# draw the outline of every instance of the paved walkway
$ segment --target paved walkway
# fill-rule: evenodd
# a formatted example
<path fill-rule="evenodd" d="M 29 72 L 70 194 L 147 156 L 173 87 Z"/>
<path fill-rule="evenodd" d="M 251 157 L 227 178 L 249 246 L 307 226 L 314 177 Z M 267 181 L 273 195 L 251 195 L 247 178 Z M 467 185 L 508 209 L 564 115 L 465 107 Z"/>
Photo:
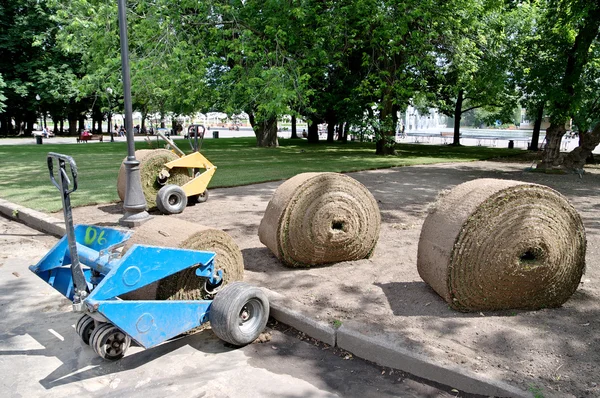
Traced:
<path fill-rule="evenodd" d="M 472 139 L 466 136 L 460 139 L 462 144 L 468 146 L 482 146 L 503 148 L 507 148 L 509 144 L 509 140 L 512 140 L 515 148 L 527 149 L 530 140 L 524 137 L 509 137 L 503 138 L 502 133 L 492 130 L 482 130 L 483 134 Z M 452 142 L 451 131 L 443 128 L 444 133 L 443 137 L 438 130 L 408 132 L 405 137 L 396 136 L 396 142 L 401 143 L 441 145 L 445 145 Z M 243 127 L 238 130 L 230 130 L 221 128 L 214 128 L 206 131 L 205 139 L 213 139 L 213 133 L 218 132 L 218 138 L 254 137 L 254 133 L 250 127 Z M 35 136 L 26 138 L 0 138 L 0 145 L 20 145 L 24 144 L 31 145 L 36 144 Z M 43 143 L 64 144 L 71 144 L 76 142 L 76 137 L 61 137 L 43 138 Z M 572 150 L 578 146 L 578 139 L 574 138 L 564 138 L 562 144 L 561 150 L 566 152 Z M 278 131 L 279 138 L 290 138 L 292 133 L 288 130 Z M 115 142 L 125 142 L 127 138 L 114 136 Z M 146 136 L 136 136 L 134 141 L 144 141 Z M 592 152 L 600 154 L 600 145 Z M 325 135 L 321 134 L 319 139 L 323 140 L 327 138 Z M 110 137 L 105 135 L 105 142 L 110 141 Z M 509 131 L 508 134 L 514 134 L 520 131 Z M 96 143 L 100 141 L 95 140 L 88 143 Z M 157 139 L 157 136 L 149 136 L 153 139 Z M 176 136 L 176 138 L 183 138 L 183 136 Z M 487 135 L 483 133 L 492 133 Z"/>
<path fill-rule="evenodd" d="M 2 291 L 0 298 L 0 388 L 3 397 L 59 397 L 76 396 L 99 397 L 163 397 L 167 396 L 217 398 L 274 397 L 312 397 L 316 398 L 351 397 L 428 397 L 447 398 L 466 395 L 446 392 L 407 377 L 405 373 L 386 369 L 357 358 L 345 359 L 346 354 L 332 347 L 327 347 L 291 331 L 286 333 L 282 324 L 271 324 L 267 331 L 271 340 L 263 344 L 255 343 L 238 350 L 223 343 L 209 330 L 169 341 L 147 350 L 133 346 L 122 360 L 115 362 L 103 361 L 77 337 L 73 326 L 79 317 L 71 311 L 70 303 L 28 270 L 28 266 L 35 263 L 56 243 L 57 239 L 0 216 L 0 284 Z"/>

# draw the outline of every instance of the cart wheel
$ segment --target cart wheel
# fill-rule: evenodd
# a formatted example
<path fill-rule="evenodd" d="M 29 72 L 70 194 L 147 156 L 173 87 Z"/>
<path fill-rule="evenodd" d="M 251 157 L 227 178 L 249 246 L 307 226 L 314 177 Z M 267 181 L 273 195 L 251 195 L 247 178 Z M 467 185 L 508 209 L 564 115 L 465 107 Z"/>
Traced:
<path fill-rule="evenodd" d="M 207 201 L 209 195 L 208 190 L 206 190 L 202 193 L 197 195 L 190 196 L 189 200 L 190 200 L 191 203 L 203 203 Z"/>
<path fill-rule="evenodd" d="M 117 360 L 123 357 L 131 342 L 130 337 L 115 326 L 110 323 L 106 323 L 95 329 L 90 338 L 90 344 L 94 350 L 101 358 L 109 360 Z"/>
<path fill-rule="evenodd" d="M 187 197 L 182 188 L 176 185 L 170 184 L 162 187 L 157 193 L 156 202 L 158 209 L 164 214 L 178 214 L 182 212 L 187 205 Z"/>
<path fill-rule="evenodd" d="M 217 294 L 211 305 L 209 313 L 209 318 L 213 331 L 220 339 L 237 346 L 242 346 L 250 343 L 256 339 L 266 326 L 269 314 L 269 305 L 268 300 L 264 292 L 258 288 L 242 282 L 234 282 L 223 287 Z"/>
<path fill-rule="evenodd" d="M 91 335 L 95 328 L 95 323 L 93 318 L 86 314 L 85 313 L 78 321 L 76 325 L 76 331 L 79 336 L 84 344 L 89 345 L 90 343 L 90 339 Z"/>

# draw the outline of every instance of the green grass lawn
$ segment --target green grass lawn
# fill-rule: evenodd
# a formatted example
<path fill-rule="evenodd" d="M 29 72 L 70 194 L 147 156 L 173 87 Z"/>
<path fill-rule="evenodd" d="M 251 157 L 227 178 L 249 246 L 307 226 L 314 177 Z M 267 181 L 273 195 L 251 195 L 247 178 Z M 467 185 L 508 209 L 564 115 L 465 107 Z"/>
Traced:
<path fill-rule="evenodd" d="M 516 155 L 523 151 L 480 147 L 459 147 L 403 144 L 398 146 L 398 156 L 375 156 L 375 143 L 356 143 L 310 144 L 303 140 L 282 139 L 278 149 L 257 148 L 255 138 L 224 138 L 205 141 L 201 152 L 219 168 L 208 188 L 226 187 L 285 179 L 302 172 L 317 171 L 344 172 L 432 163 L 470 161 Z M 0 146 L 0 197 L 28 207 L 43 211 L 58 211 L 61 207 L 60 196 L 57 189 L 50 183 L 46 161 L 46 154 L 51 151 L 73 156 L 79 169 L 79 189 L 72 197 L 72 206 L 79 206 L 117 201 L 116 184 L 118 169 L 127 152 L 126 143 L 60 144 L 47 144 L 48 140 L 42 145 L 12 145 Z M 186 141 L 175 141 L 185 152 L 190 148 Z M 136 149 L 148 149 L 148 143 L 137 142 Z"/>

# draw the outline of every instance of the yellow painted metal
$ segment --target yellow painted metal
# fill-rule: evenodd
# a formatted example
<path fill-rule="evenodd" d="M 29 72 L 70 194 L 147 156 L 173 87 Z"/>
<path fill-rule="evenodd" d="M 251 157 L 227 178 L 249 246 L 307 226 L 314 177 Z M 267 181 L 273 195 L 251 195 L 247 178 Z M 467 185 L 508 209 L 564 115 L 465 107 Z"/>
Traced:
<path fill-rule="evenodd" d="M 181 157 L 165 164 L 165 167 L 172 169 L 176 167 L 182 167 L 194 169 L 198 169 L 203 168 L 207 170 L 193 179 L 181 187 L 188 197 L 189 196 L 201 194 L 205 191 L 217 168 L 215 165 L 214 165 L 199 152 L 194 152 L 194 153 Z"/>
<path fill-rule="evenodd" d="M 185 184 L 181 187 L 187 196 L 191 196 L 201 194 L 205 191 L 216 170 L 216 166 L 208 169 L 200 175 L 189 182 Z"/>
<path fill-rule="evenodd" d="M 184 156 L 172 161 L 165 164 L 165 166 L 171 169 L 174 167 L 202 168 L 208 169 L 216 167 L 207 159 L 199 152 L 194 152 L 194 153 Z"/>

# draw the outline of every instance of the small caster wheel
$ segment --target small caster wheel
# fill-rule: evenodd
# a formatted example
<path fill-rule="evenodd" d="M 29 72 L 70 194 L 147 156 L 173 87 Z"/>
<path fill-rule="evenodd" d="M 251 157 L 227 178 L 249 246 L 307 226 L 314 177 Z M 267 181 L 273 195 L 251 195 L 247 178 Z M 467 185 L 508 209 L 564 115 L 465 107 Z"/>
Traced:
<path fill-rule="evenodd" d="M 236 346 L 241 346 L 249 344 L 256 339 L 265 328 L 269 314 L 269 305 L 268 300 L 264 292 L 258 288 L 242 282 L 234 282 L 223 287 L 216 295 L 211 305 L 209 313 L 209 318 L 213 332 L 222 340 Z"/>
<path fill-rule="evenodd" d="M 192 203 L 203 203 L 207 201 L 209 195 L 208 190 L 206 190 L 202 193 L 197 195 L 190 196 L 189 198 L 189 202 Z"/>
<path fill-rule="evenodd" d="M 85 313 L 78 321 L 76 325 L 76 332 L 79 336 L 84 344 L 89 345 L 90 343 L 90 338 L 95 328 L 95 323 L 93 318 L 86 314 Z"/>
<path fill-rule="evenodd" d="M 131 342 L 130 337 L 111 323 L 106 323 L 95 329 L 90 338 L 90 344 L 94 350 L 101 358 L 109 360 L 117 360 L 123 357 Z"/>
<path fill-rule="evenodd" d="M 158 192 L 156 198 L 156 204 L 159 210 L 164 214 L 178 214 L 182 212 L 187 205 L 187 197 L 182 188 L 176 185 L 170 184 L 162 187 Z"/>

